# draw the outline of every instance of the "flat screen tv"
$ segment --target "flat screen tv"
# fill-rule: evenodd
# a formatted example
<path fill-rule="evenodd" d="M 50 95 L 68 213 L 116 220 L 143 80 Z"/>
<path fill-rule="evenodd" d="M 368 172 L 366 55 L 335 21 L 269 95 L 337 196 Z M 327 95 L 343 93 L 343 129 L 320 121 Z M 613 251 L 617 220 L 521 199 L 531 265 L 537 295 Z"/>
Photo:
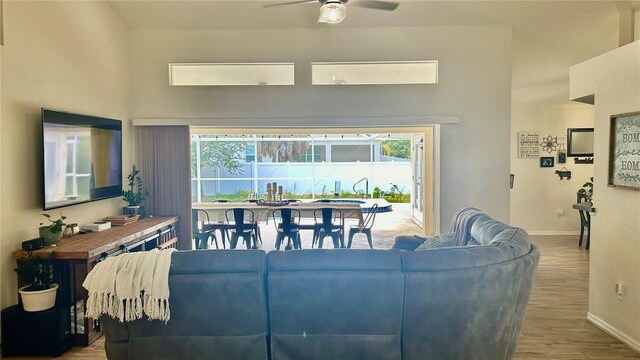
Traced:
<path fill-rule="evenodd" d="M 43 209 L 46 210 L 120 196 L 122 192 L 122 121 L 92 116 L 67 113 L 48 109 L 42 109 L 43 159 Z"/>

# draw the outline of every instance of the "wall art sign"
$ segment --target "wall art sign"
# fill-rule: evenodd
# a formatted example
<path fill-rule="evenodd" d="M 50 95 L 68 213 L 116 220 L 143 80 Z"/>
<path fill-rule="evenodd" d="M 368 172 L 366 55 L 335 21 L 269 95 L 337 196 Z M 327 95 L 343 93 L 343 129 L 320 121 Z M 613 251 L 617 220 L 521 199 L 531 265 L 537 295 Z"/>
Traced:
<path fill-rule="evenodd" d="M 538 132 L 528 132 L 520 132 L 517 134 L 518 138 L 518 158 L 525 159 L 536 159 L 539 157 L 540 141 Z"/>
<path fill-rule="evenodd" d="M 640 190 L 640 112 L 611 116 L 610 131 L 610 138 L 609 161 L 608 185 L 612 186 L 630 188 Z"/>
<path fill-rule="evenodd" d="M 554 163 L 555 157 L 540 157 L 540 167 L 545 168 L 550 168 L 554 167 Z"/>

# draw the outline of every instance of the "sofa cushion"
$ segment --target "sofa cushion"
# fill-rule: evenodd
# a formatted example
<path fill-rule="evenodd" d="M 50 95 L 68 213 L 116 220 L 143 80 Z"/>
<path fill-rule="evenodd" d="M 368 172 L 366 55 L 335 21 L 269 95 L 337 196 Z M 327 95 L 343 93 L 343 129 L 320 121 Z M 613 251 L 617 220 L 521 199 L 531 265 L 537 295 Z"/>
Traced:
<path fill-rule="evenodd" d="M 267 257 L 269 270 L 268 285 L 272 357 L 278 359 L 401 359 L 401 335 L 403 303 L 404 276 L 401 272 L 400 252 L 379 250 L 322 250 L 318 249 L 283 252 L 270 252 Z"/>
<path fill-rule="evenodd" d="M 471 238 L 475 240 L 479 245 L 486 245 L 490 243 L 498 234 L 505 230 L 509 229 L 513 229 L 513 227 L 504 224 L 498 221 L 491 218 L 487 214 L 482 214 L 477 217 L 473 223 L 471 227 L 470 232 Z"/>
<path fill-rule="evenodd" d="M 437 359 L 442 360 L 475 359 L 505 359 L 505 350 L 512 340 L 512 324 L 520 291 L 520 283 L 524 268 L 520 261 L 509 261 L 501 263 L 449 271 L 430 271 L 410 272 L 406 274 L 404 323 L 403 330 L 403 360 Z M 438 250 L 415 253 L 406 253 L 406 255 L 416 255 L 438 252 Z M 481 251 L 483 247 L 477 247 L 469 250 Z"/>
<path fill-rule="evenodd" d="M 175 252 L 172 256 L 172 263 L 169 277 L 171 317 L 167 325 L 160 321 L 149 321 L 145 318 L 125 324 L 129 332 L 131 358 L 159 359 L 166 358 L 187 358 L 191 359 L 204 358 L 200 354 L 210 354 L 209 358 L 234 359 L 243 359 L 245 355 L 254 355 L 249 358 L 267 359 L 267 346 L 268 322 L 266 301 L 266 252 L 255 250 L 200 250 Z M 177 344 L 198 342 L 205 345 L 187 347 Z M 224 355 L 231 348 L 240 350 Z M 207 352 L 203 346 L 208 344 L 211 349 Z"/>
<path fill-rule="evenodd" d="M 422 251 L 437 248 L 447 247 L 454 246 L 455 238 L 454 233 L 448 233 L 444 234 L 440 234 L 426 237 L 424 242 L 414 250 L 417 251 Z"/>

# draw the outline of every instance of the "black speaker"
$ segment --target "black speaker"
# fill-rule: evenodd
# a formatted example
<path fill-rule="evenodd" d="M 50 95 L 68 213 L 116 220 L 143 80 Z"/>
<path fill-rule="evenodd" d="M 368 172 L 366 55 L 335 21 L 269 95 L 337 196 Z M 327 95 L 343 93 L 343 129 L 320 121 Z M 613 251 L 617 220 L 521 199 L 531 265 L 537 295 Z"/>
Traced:
<path fill-rule="evenodd" d="M 28 249 L 35 250 L 40 249 L 44 247 L 45 246 L 44 239 L 42 238 L 36 238 L 34 239 L 22 242 L 22 249 L 26 251 L 30 250 Z"/>
<path fill-rule="evenodd" d="M 33 356 L 52 356 L 57 357 L 61 355 L 71 347 L 70 323 L 70 308 L 53 308 L 48 310 L 36 312 L 25 312 L 20 304 L 2 310 L 2 356 L 26 355 Z"/>

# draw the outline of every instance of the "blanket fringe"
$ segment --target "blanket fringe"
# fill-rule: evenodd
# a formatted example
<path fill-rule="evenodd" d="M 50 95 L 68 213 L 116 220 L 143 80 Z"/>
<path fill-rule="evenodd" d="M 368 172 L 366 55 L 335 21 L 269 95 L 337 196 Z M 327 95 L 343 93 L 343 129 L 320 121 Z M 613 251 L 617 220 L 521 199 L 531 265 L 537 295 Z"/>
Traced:
<path fill-rule="evenodd" d="M 87 300 L 87 304 L 86 317 L 98 318 L 102 315 L 108 315 L 119 320 L 120 322 L 129 321 L 140 319 L 145 315 L 151 320 L 160 320 L 166 322 L 170 321 L 170 311 L 168 299 L 153 298 L 146 294 L 142 297 L 138 297 L 130 299 L 117 299 L 115 295 L 106 293 L 91 293 Z"/>

